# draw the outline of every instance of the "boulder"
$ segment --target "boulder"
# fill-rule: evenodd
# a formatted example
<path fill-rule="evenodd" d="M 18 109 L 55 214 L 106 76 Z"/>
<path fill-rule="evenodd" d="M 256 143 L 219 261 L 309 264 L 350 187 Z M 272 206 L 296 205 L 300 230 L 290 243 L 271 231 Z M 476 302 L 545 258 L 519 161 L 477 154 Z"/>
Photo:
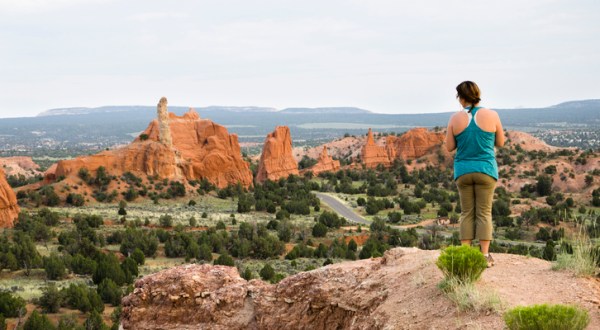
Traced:
<path fill-rule="evenodd" d="M 17 203 L 16 195 L 6 180 L 4 170 L 0 168 L 0 228 L 12 228 L 18 216 L 20 209 Z"/>
<path fill-rule="evenodd" d="M 299 175 L 298 165 L 292 153 L 292 143 L 290 131 L 287 126 L 277 126 L 275 130 L 267 135 L 263 146 L 263 150 L 260 158 L 257 176 L 256 178 L 257 182 L 263 182 L 267 180 L 275 181 L 281 178 L 287 178 L 290 174 Z"/>

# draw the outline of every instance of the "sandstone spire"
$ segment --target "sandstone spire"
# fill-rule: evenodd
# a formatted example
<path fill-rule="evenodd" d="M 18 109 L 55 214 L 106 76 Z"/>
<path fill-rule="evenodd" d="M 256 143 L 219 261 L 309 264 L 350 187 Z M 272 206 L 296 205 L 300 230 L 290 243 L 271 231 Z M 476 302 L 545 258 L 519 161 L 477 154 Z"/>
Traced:
<path fill-rule="evenodd" d="M 380 146 L 375 143 L 372 130 L 369 128 L 366 144 L 363 147 L 361 151 L 361 156 L 363 164 L 365 164 L 367 168 L 373 168 L 380 164 L 381 164 L 387 167 L 390 166 L 393 160 L 391 157 L 395 156 L 394 151 L 382 146 Z"/>
<path fill-rule="evenodd" d="M 256 178 L 257 182 L 263 182 L 267 180 L 277 180 L 280 178 L 287 178 L 290 174 L 299 175 L 298 165 L 292 154 L 292 143 L 290 131 L 287 126 L 277 126 L 275 130 L 267 135 L 263 148 Z"/>
<path fill-rule="evenodd" d="M 373 135 L 372 130 L 373 129 L 369 128 L 368 133 L 367 141 L 366 145 L 370 146 L 375 145 L 374 139 Z"/>
<path fill-rule="evenodd" d="M 159 141 L 168 147 L 172 147 L 173 144 L 171 134 L 169 123 L 169 114 L 167 108 L 167 99 L 164 97 L 162 97 L 159 102 L 157 106 L 157 111 L 159 126 Z"/>
<path fill-rule="evenodd" d="M 335 160 L 330 156 L 328 154 L 326 145 L 324 146 L 317 163 L 310 169 L 314 175 L 318 175 L 319 173 L 331 171 L 336 171 L 340 169 L 340 160 Z"/>

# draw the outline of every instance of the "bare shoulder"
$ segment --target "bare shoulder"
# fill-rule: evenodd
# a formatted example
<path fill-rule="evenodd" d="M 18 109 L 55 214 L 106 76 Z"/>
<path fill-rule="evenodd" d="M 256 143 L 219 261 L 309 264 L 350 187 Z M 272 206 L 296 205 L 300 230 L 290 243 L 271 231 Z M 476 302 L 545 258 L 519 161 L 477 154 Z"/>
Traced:
<path fill-rule="evenodd" d="M 499 120 L 499 116 L 498 113 L 494 110 L 487 108 L 482 108 L 477 112 L 484 115 L 489 118 L 498 118 Z"/>
<path fill-rule="evenodd" d="M 454 121 L 460 118 L 466 118 L 468 117 L 464 111 L 460 110 L 454 113 L 453 113 L 450 119 L 452 121 Z"/>

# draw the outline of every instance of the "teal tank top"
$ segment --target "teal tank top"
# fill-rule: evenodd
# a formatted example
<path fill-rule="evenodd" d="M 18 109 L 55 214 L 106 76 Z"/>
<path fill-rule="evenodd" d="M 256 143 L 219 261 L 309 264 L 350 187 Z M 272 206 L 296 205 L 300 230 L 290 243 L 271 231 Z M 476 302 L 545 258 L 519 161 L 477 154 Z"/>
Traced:
<path fill-rule="evenodd" d="M 487 132 L 478 127 L 475 121 L 475 114 L 482 107 L 476 107 L 471 111 L 472 117 L 467 128 L 455 137 L 457 145 L 457 150 L 454 161 L 454 180 L 465 174 L 474 173 L 483 173 L 490 176 L 498 181 L 498 168 L 494 150 L 495 140 L 495 133 L 491 132 Z"/>

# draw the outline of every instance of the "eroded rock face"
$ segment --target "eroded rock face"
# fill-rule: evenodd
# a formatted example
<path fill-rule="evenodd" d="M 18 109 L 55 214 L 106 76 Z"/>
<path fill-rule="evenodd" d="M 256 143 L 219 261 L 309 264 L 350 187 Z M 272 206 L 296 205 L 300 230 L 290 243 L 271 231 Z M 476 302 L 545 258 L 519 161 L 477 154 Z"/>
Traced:
<path fill-rule="evenodd" d="M 388 145 L 386 146 L 380 146 L 376 144 L 374 139 L 373 134 L 371 129 L 369 129 L 366 143 L 363 147 L 361 151 L 361 159 L 363 164 L 368 168 L 374 168 L 381 164 L 388 168 L 396 157 L 395 150 Z"/>
<path fill-rule="evenodd" d="M 6 180 L 4 170 L 0 168 L 0 228 L 12 228 L 18 216 L 20 209 L 17 203 L 16 195 Z"/>
<path fill-rule="evenodd" d="M 416 159 L 431 153 L 443 145 L 445 138 L 445 134 L 442 132 L 438 132 L 430 131 L 426 128 L 415 128 L 408 131 L 399 137 L 389 136 L 386 139 L 386 144 L 394 149 L 396 156 L 405 159 Z"/>
<path fill-rule="evenodd" d="M 60 161 L 57 165 L 46 172 L 46 178 L 50 181 L 61 176 L 68 177 L 76 177 L 80 168 L 85 167 L 93 174 L 101 166 L 105 167 L 108 173 L 114 175 L 120 175 L 128 171 L 143 177 L 156 175 L 160 178 L 179 180 L 197 180 L 205 178 L 215 185 L 220 188 L 239 183 L 246 187 L 252 185 L 252 174 L 247 163 L 242 158 L 237 135 L 228 133 L 226 128 L 206 119 L 201 119 L 197 113 L 192 109 L 181 117 L 169 112 L 166 120 L 163 106 L 166 107 L 166 99 L 162 98 L 158 106 L 160 120 L 156 119 L 150 123 L 147 129 L 129 145 L 125 147 L 100 153 L 95 155 Z M 160 125 L 168 122 L 168 129 Z"/>
<path fill-rule="evenodd" d="M 121 323 L 124 329 L 309 329 L 331 329 L 365 327 L 381 325 L 387 317 L 371 315 L 374 310 L 386 299 L 388 292 L 381 282 L 369 279 L 381 266 L 381 260 L 365 260 L 347 267 L 337 265 L 299 274 L 287 278 L 275 285 L 270 285 L 258 280 L 244 281 L 234 267 L 205 265 L 189 265 L 177 267 L 148 276 L 136 282 L 134 292 L 122 300 L 123 311 Z"/>
<path fill-rule="evenodd" d="M 411 248 L 395 248 L 385 252 L 383 257 L 335 264 L 290 276 L 276 284 L 268 284 L 255 279 L 248 282 L 240 278 L 235 267 L 204 265 L 184 265 L 153 274 L 136 281 L 134 292 L 123 298 L 121 324 L 124 329 L 146 330 L 169 329 L 266 329 L 316 329 L 464 329 L 467 323 L 477 328 L 500 329 L 505 326 L 501 312 L 459 312 L 456 305 L 437 286 L 444 277 L 435 264 L 440 251 Z M 574 277 L 570 272 L 552 272 L 548 261 L 524 256 L 498 253 L 494 255 L 497 264 L 483 272 L 481 280 L 475 284 L 478 292 L 494 292 L 508 309 L 518 305 L 530 305 L 550 302 L 577 305 L 588 310 L 591 320 L 589 329 L 600 329 L 600 316 L 598 312 L 600 288 L 594 279 Z M 547 290 L 548 283 L 570 290 Z"/>
<path fill-rule="evenodd" d="M 259 164 L 256 180 L 259 182 L 263 182 L 267 180 L 277 180 L 280 178 L 287 178 L 290 174 L 299 175 L 298 165 L 293 156 L 292 151 L 292 143 L 290 131 L 287 126 L 278 126 L 273 132 L 268 134 L 265 140 Z"/>
<path fill-rule="evenodd" d="M 5 171 L 5 175 L 22 175 L 25 177 L 30 177 L 43 174 L 39 170 L 39 165 L 34 162 L 31 157 L 19 156 L 14 156 L 12 157 L 6 157 L 0 158 L 0 165 Z"/>
<path fill-rule="evenodd" d="M 328 154 L 327 147 L 323 147 L 321 154 L 319 155 L 318 162 L 310 169 L 314 175 L 318 175 L 319 173 L 331 171 L 338 171 L 340 168 L 340 160 L 335 160 L 330 156 Z"/>

